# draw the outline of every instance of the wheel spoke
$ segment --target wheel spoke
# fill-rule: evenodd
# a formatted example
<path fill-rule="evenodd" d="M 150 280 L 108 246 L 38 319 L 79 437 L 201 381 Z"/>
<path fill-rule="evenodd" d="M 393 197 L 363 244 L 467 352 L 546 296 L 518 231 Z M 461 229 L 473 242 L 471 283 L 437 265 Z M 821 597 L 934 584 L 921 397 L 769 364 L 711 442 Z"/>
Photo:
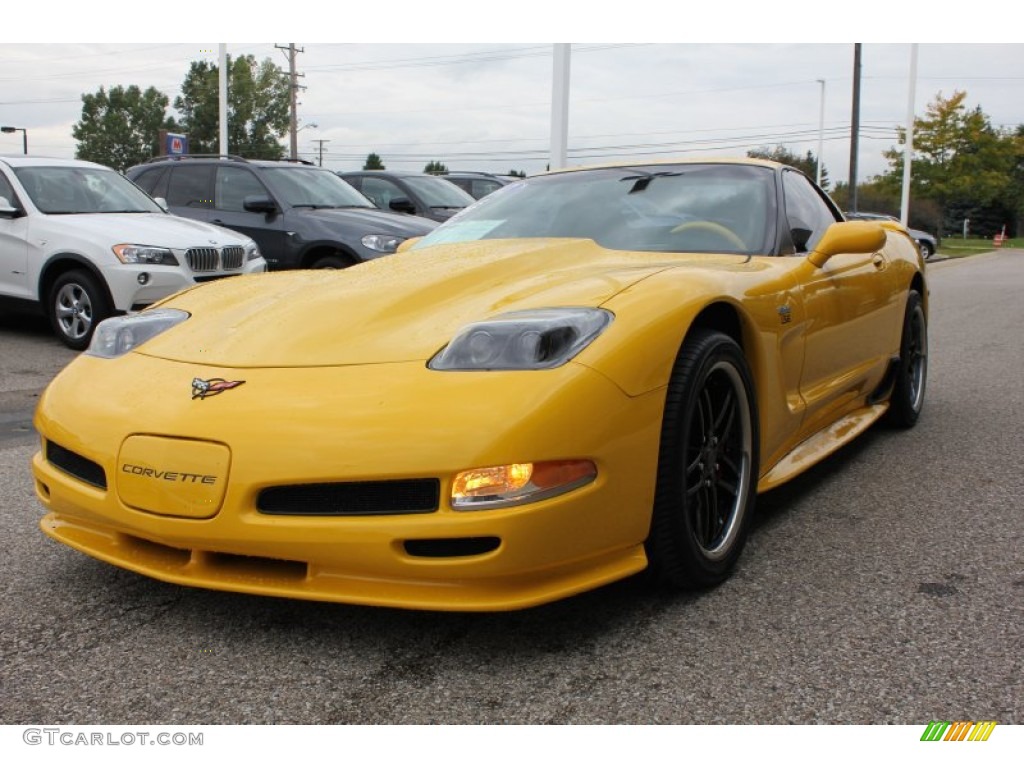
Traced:
<path fill-rule="evenodd" d="M 735 412 L 734 393 L 728 389 L 722 402 L 720 411 L 712 427 L 714 434 L 719 435 L 724 435 L 728 433 L 732 423 Z"/>

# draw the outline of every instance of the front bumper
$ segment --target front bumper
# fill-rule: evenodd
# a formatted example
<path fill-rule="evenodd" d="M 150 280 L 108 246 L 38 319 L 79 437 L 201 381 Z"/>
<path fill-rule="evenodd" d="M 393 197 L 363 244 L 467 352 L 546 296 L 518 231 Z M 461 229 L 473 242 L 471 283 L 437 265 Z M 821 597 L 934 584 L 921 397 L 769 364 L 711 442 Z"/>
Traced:
<path fill-rule="evenodd" d="M 42 437 L 102 467 L 106 489 L 80 480 L 38 453 L 33 460 L 37 494 L 49 511 L 40 524 L 46 534 L 96 558 L 157 578 L 185 585 L 286 597 L 411 608 L 451 610 L 500 610 L 522 608 L 561 598 L 628 576 L 647 566 L 642 546 L 649 529 L 664 391 L 630 398 L 602 375 L 575 363 L 550 371 L 499 373 L 432 372 L 421 362 L 311 369 L 212 369 L 132 355 L 113 361 L 81 357 L 50 385 L 39 405 L 35 424 Z M 223 498 L 207 516 L 146 512 L 142 507 L 161 508 L 156 489 L 149 505 L 120 461 L 124 446 L 142 435 L 223 446 L 229 455 Z M 440 483 L 440 506 L 432 513 L 354 516 L 270 515 L 256 508 L 260 492 L 269 487 L 321 483 L 386 481 L 435 477 Z M 513 462 L 589 458 L 599 467 L 597 481 L 560 496 L 512 508 L 470 512 L 453 512 L 447 501 L 453 475 L 465 469 Z M 191 381 L 197 377 L 246 382 L 215 397 L 191 400 Z M 445 554 L 446 542 L 497 540 L 480 554 Z M 409 541 L 442 543 L 437 552 L 410 554 Z M 144 399 L 123 386 L 125 382 L 143 382 Z"/>
<path fill-rule="evenodd" d="M 247 274 L 255 274 L 265 272 L 267 268 L 266 261 L 261 257 L 244 263 L 240 269 L 213 273 L 193 274 L 186 266 L 138 265 L 132 264 L 109 267 L 103 273 L 108 286 L 115 310 L 125 312 L 149 305 L 203 281 Z M 140 281 L 140 275 L 145 275 L 145 282 Z"/>

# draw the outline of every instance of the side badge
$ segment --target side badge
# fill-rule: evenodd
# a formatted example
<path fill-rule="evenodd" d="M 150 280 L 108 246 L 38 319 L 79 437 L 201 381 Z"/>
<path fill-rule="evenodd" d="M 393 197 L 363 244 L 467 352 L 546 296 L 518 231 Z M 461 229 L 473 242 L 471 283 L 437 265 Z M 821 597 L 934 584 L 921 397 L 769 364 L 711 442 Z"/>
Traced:
<path fill-rule="evenodd" d="M 205 399 L 212 396 L 220 394 L 225 391 L 235 388 L 245 383 L 245 381 L 228 381 L 223 379 L 217 378 L 206 380 L 197 377 L 192 380 L 192 399 Z"/>
<path fill-rule="evenodd" d="M 787 324 L 791 322 L 792 318 L 791 312 L 791 308 L 788 304 L 780 306 L 777 310 L 780 318 L 781 324 Z"/>

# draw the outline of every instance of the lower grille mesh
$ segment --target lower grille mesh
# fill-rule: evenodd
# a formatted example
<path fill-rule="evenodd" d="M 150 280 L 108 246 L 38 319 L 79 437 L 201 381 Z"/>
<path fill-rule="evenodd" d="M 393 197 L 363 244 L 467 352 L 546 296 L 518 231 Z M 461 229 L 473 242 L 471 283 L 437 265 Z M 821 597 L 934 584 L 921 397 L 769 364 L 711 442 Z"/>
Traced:
<path fill-rule="evenodd" d="M 262 514 L 281 515 L 355 516 L 366 515 L 420 514 L 435 512 L 439 507 L 440 484 L 436 478 L 392 481 L 336 483 L 277 486 L 261 490 L 257 500 L 257 508 Z"/>
<path fill-rule="evenodd" d="M 104 470 L 100 465 L 51 441 L 46 441 L 46 458 L 49 463 L 66 473 L 86 483 L 103 490 L 107 490 L 107 482 Z"/>

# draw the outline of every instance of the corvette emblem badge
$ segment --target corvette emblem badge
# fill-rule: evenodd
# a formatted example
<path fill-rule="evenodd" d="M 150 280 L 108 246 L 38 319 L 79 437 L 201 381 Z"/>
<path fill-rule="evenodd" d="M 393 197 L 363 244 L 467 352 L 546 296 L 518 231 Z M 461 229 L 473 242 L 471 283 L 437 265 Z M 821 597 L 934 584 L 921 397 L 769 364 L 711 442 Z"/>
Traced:
<path fill-rule="evenodd" d="M 212 396 L 220 394 L 225 391 L 235 388 L 245 383 L 245 381 L 228 381 L 223 379 L 217 378 L 206 380 L 197 377 L 192 380 L 192 399 L 205 399 Z"/>

